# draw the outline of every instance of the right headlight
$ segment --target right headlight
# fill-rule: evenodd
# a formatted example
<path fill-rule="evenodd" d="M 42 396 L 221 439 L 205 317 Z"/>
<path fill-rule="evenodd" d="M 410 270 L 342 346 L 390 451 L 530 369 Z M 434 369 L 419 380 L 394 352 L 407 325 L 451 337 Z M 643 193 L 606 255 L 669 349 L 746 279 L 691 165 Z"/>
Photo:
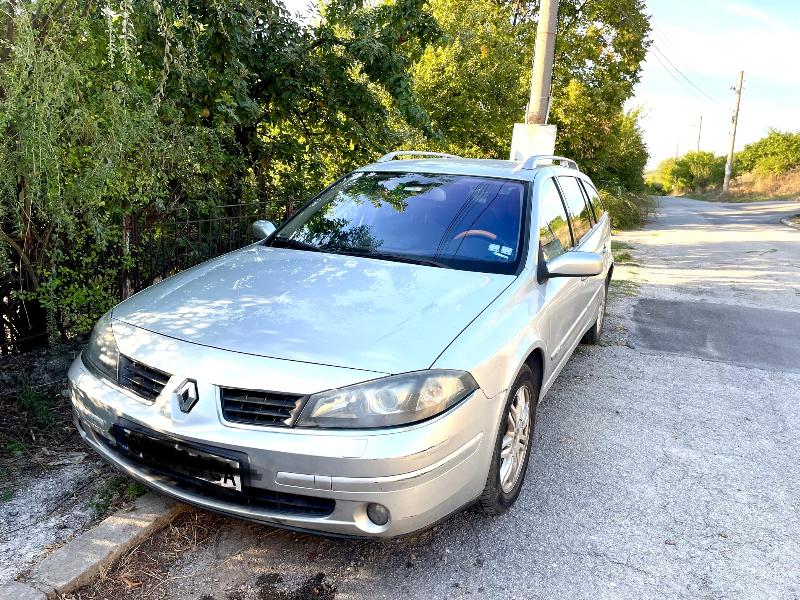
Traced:
<path fill-rule="evenodd" d="M 119 353 L 112 329 L 111 313 L 109 310 L 95 325 L 90 336 L 88 344 L 82 353 L 82 358 L 85 365 L 93 374 L 99 377 L 117 381 L 117 371 L 119 359 Z"/>
<path fill-rule="evenodd" d="M 459 402 L 478 389 L 478 385 L 468 372 L 449 370 L 427 370 L 391 376 L 312 395 L 306 404 L 297 422 L 297 427 L 350 428 L 371 428 L 404 425 L 420 421 L 441 413 Z"/>

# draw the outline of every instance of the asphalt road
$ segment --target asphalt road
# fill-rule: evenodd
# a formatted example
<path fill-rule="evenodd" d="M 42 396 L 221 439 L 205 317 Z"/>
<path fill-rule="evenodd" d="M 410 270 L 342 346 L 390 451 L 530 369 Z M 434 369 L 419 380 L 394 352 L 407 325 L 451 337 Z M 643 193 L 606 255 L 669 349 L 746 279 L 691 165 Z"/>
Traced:
<path fill-rule="evenodd" d="M 387 542 L 342 542 L 295 534 L 226 519 L 214 520 L 209 540 L 177 555 L 157 584 L 131 590 L 120 582 L 116 596 L 230 600 L 309 598 L 542 598 L 704 598 L 800 599 L 800 236 L 800 232 L 779 224 L 779 216 L 800 212 L 800 203 L 729 205 L 663 198 L 657 218 L 647 229 L 623 236 L 632 246 L 630 264 L 618 266 L 604 346 L 580 348 L 539 408 L 534 452 L 520 501 L 504 516 L 490 519 L 471 509 L 419 537 Z"/>

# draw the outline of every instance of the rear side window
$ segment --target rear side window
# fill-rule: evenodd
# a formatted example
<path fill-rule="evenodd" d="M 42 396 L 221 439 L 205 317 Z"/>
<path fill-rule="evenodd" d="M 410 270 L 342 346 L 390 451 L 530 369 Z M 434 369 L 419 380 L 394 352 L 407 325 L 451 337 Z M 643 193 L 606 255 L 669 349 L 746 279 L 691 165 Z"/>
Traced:
<path fill-rule="evenodd" d="M 584 181 L 580 181 L 588 197 L 596 219 L 598 222 L 606 212 L 601 200 L 597 192 L 593 186 Z"/>
<path fill-rule="evenodd" d="M 539 237 L 545 260 L 550 260 L 566 252 L 572 245 L 567 217 L 561 197 L 553 179 L 547 179 L 541 189 L 539 215 Z"/>
<path fill-rule="evenodd" d="M 573 177 L 563 176 L 559 176 L 559 183 L 562 189 L 572 225 L 573 234 L 576 245 L 580 243 L 581 239 L 590 231 L 592 226 L 590 214 L 590 209 L 584 197 L 577 179 Z"/>

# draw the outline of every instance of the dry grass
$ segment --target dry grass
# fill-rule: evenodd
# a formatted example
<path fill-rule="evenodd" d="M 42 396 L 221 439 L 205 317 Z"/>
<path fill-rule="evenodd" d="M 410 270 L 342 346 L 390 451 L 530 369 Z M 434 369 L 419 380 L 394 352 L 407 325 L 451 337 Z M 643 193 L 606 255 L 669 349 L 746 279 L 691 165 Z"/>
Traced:
<path fill-rule="evenodd" d="M 795 169 L 783 175 L 757 175 L 753 173 L 745 173 L 732 180 L 728 194 L 723 195 L 720 189 L 699 193 L 689 193 L 685 196 L 707 200 L 726 202 L 748 202 L 768 200 L 789 200 L 800 199 L 800 169 Z"/>
<path fill-rule="evenodd" d="M 67 595 L 61 596 L 61 600 L 103 600 L 111 598 L 115 600 L 135 600 L 161 598 L 168 594 L 174 578 L 169 575 L 170 568 L 182 555 L 203 545 L 215 536 L 219 530 L 219 524 L 224 518 L 204 511 L 190 510 L 180 516 L 171 524 L 128 552 L 110 569 L 101 573 L 95 581 Z"/>

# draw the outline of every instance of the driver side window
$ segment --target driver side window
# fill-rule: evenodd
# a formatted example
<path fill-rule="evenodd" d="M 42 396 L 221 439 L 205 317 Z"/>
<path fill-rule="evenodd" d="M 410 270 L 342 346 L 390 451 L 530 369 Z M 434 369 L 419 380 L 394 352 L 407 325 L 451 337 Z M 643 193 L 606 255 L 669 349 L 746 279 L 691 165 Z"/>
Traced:
<path fill-rule="evenodd" d="M 568 251 L 573 245 L 566 212 L 559 192 L 553 179 L 551 178 L 544 182 L 539 197 L 539 238 L 545 258 L 548 261 Z"/>

